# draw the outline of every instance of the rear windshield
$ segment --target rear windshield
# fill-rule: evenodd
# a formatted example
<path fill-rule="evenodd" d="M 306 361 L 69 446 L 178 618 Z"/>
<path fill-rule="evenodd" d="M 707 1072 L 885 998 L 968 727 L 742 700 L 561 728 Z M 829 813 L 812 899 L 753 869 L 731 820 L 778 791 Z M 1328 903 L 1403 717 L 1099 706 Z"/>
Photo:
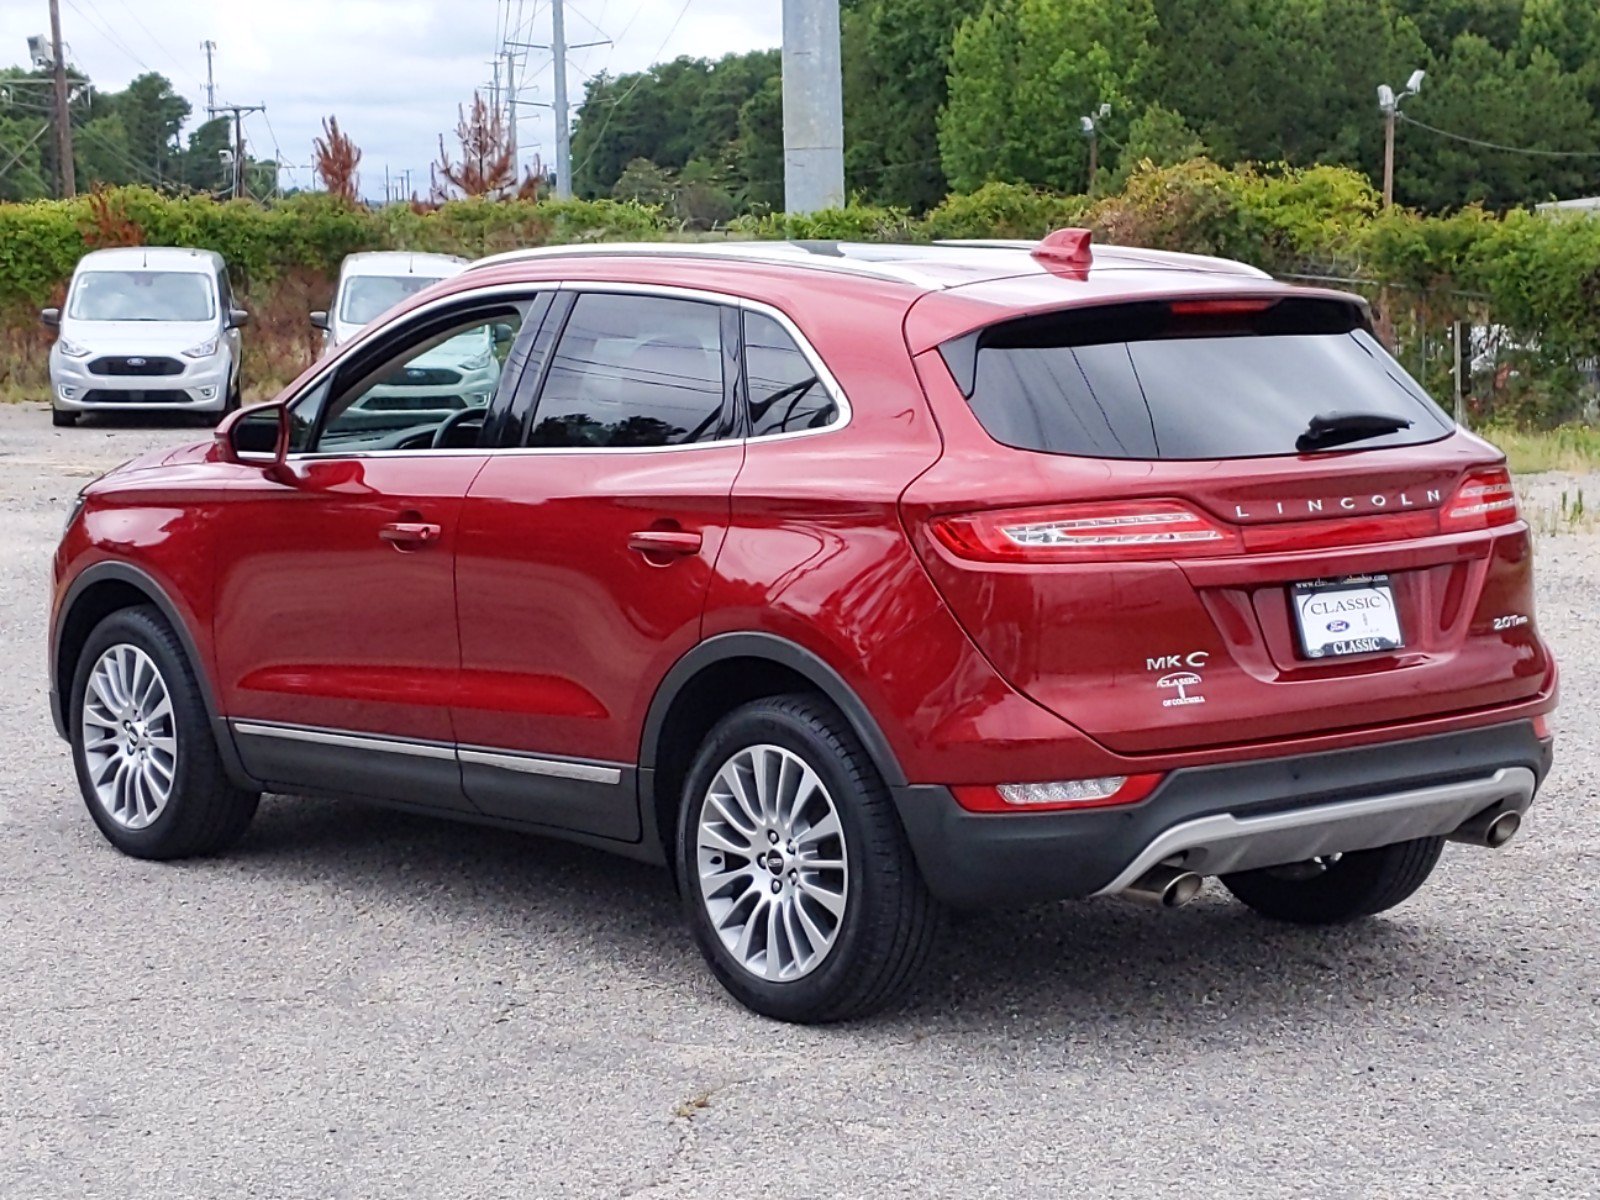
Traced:
<path fill-rule="evenodd" d="M 1433 441 L 1449 433 L 1453 423 L 1372 336 L 1358 307 L 1337 301 L 1291 299 L 1278 301 L 1155 302 L 1054 313 L 995 325 L 945 345 L 942 354 L 986 430 L 998 442 L 1021 449 L 1101 458 L 1182 460 L 1292 455 L 1314 419 L 1353 414 L 1391 419 L 1394 430 L 1342 441 L 1339 449 L 1365 449 Z"/>

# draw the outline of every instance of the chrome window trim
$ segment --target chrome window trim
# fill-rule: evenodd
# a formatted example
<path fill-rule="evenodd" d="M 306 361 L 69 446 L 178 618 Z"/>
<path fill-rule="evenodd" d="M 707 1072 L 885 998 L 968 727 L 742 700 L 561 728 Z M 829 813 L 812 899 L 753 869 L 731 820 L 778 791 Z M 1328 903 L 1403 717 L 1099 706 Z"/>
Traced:
<path fill-rule="evenodd" d="M 677 298 L 735 308 L 770 317 L 788 333 L 839 410 L 836 419 L 824 427 L 756 437 L 740 436 L 692 443 L 642 447 L 517 447 L 297 452 L 286 455 L 288 462 L 382 458 L 578 455 L 683 452 L 749 444 L 761 444 L 834 433 L 850 425 L 854 411 L 841 385 L 808 339 L 787 314 L 769 304 L 736 295 L 686 287 L 607 280 L 568 279 L 503 285 L 441 297 L 406 314 L 405 320 L 419 318 L 453 303 L 490 298 L 526 295 L 541 291 L 596 292 Z M 336 370 L 338 364 L 332 361 L 303 387 L 285 407 L 293 408 Z"/>
<path fill-rule="evenodd" d="M 440 743 L 277 723 L 235 720 L 230 723 L 235 734 L 292 741 L 485 766 L 539 776 L 613 785 L 621 783 L 623 766 L 577 760 L 552 758 L 515 751 Z"/>

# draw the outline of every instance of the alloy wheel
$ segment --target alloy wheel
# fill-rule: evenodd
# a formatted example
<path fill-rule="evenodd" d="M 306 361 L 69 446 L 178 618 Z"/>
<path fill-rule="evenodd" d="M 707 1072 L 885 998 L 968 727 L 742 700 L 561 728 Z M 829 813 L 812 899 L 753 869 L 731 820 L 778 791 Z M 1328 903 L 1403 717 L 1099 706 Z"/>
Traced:
<path fill-rule="evenodd" d="M 89 673 L 82 704 L 81 727 L 85 763 L 96 800 L 115 823 L 132 831 L 146 828 L 161 815 L 171 798 L 176 776 L 178 746 L 175 713 L 167 685 L 152 659 L 138 646 L 120 642 L 105 649 Z"/>
<path fill-rule="evenodd" d="M 704 796 L 695 837 L 700 895 L 717 937 L 744 971 L 763 980 L 786 983 L 816 970 L 837 942 L 849 897 L 849 875 L 843 829 L 835 803 L 819 776 L 802 758 L 784 747 L 762 743 L 739 750 L 719 768 Z"/>

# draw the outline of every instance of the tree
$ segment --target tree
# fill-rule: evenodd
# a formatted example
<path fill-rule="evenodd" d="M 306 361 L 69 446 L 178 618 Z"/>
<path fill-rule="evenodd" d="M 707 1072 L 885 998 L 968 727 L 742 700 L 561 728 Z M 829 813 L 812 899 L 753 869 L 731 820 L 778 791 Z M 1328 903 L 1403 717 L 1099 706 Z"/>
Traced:
<path fill-rule="evenodd" d="M 1126 137 L 1117 157 L 1117 166 L 1106 185 L 1112 190 L 1119 190 L 1131 172 L 1146 163 L 1156 166 L 1169 166 L 1207 156 L 1209 151 L 1181 114 L 1157 104 L 1151 104 L 1129 125 Z"/>
<path fill-rule="evenodd" d="M 784 151 L 782 117 L 782 75 L 773 75 L 742 105 L 739 116 L 739 133 L 735 148 L 737 175 L 744 208 L 782 209 L 784 197 Z"/>
<path fill-rule="evenodd" d="M 179 154 L 181 128 L 191 110 L 189 103 L 173 91 L 170 81 L 158 73 L 148 72 L 137 77 L 120 93 L 103 94 L 98 97 L 95 108 L 119 119 L 126 136 L 129 169 L 138 177 L 138 182 L 159 184 L 176 182 L 174 161 Z"/>
<path fill-rule="evenodd" d="M 611 190 L 611 197 L 616 200 L 663 207 L 670 205 L 675 193 L 675 181 L 671 172 L 644 158 L 636 158 L 628 163 Z"/>
<path fill-rule="evenodd" d="M 1484 141 L 1537 150 L 1573 152 L 1573 158 L 1519 153 L 1464 143 L 1402 122 L 1398 131 L 1396 194 L 1402 201 L 1430 209 L 1453 208 L 1477 201 L 1497 209 L 1521 202 L 1594 193 L 1600 180 L 1600 120 L 1586 98 L 1583 77 L 1563 71 L 1553 53 L 1538 48 L 1524 58 L 1515 51 L 1500 51 L 1484 38 L 1470 33 L 1458 35 L 1445 56 L 1430 70 L 1424 91 L 1405 110 L 1435 128 Z"/>
<path fill-rule="evenodd" d="M 843 15 L 844 106 L 847 183 L 851 191 L 872 202 L 924 210 L 942 200 L 949 187 L 940 163 L 938 120 L 947 98 L 952 44 L 960 22 L 980 9 L 983 0 L 865 0 Z"/>
<path fill-rule="evenodd" d="M 1087 173 L 1087 146 L 1079 127 L 1079 117 L 1108 102 L 1116 114 L 1143 107 L 1155 20 L 1151 0 L 989 0 L 982 11 L 962 24 L 952 45 L 949 101 L 939 121 L 939 144 L 944 171 L 957 190 L 971 190 L 989 180 L 1029 183 L 1069 190 L 1082 189 Z"/>
<path fill-rule="evenodd" d="M 322 123 L 323 137 L 313 139 L 313 157 L 316 172 L 331 195 L 353 204 L 357 201 L 359 177 L 357 169 L 362 153 L 349 136 L 340 129 L 335 116 L 328 116 Z"/>
<path fill-rule="evenodd" d="M 501 110 L 487 105 L 479 94 L 474 92 L 470 116 L 464 109 L 458 109 L 459 120 L 455 131 L 460 148 L 460 162 L 453 161 L 445 146 L 443 134 L 439 138 L 439 159 L 432 169 L 433 190 L 440 199 L 446 198 L 452 189 L 465 196 L 501 198 L 516 190 L 518 183 L 515 155 L 509 141 Z"/>

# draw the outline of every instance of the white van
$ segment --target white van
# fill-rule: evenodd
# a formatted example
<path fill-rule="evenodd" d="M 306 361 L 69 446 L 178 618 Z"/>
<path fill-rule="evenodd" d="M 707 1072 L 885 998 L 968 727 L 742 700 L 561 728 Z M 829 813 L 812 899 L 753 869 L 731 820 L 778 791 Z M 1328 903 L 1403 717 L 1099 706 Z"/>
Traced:
<path fill-rule="evenodd" d="M 59 334 L 49 355 L 53 424 L 73 425 L 80 413 L 96 411 L 181 411 L 219 416 L 240 403 L 240 330 L 250 315 L 234 305 L 223 258 L 215 252 L 188 248 L 132 247 L 92 251 L 78 261 L 63 308 L 43 308 L 40 319 Z"/>
<path fill-rule="evenodd" d="M 460 273 L 467 265 L 466 259 L 450 255 L 406 252 L 377 251 L 351 254 L 342 261 L 332 308 L 310 313 L 312 325 L 324 331 L 327 349 L 342 344 L 381 314 L 432 284 Z"/>

